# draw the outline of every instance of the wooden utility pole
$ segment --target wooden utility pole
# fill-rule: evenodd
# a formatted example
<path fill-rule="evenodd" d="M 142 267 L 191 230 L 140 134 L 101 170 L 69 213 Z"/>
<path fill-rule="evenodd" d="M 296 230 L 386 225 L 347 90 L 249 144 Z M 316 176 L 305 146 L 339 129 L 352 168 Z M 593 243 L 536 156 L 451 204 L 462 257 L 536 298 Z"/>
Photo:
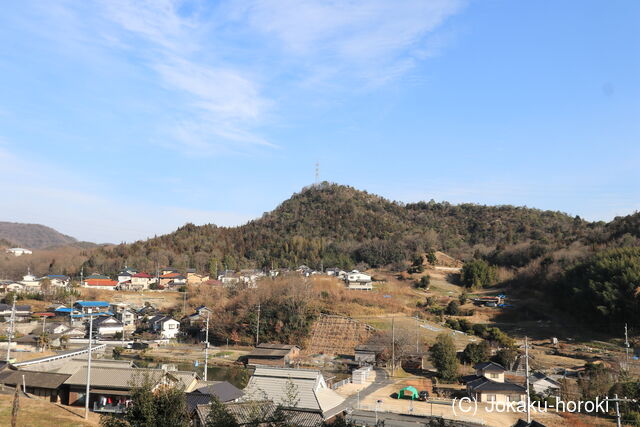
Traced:
<path fill-rule="evenodd" d="M 20 392 L 18 383 L 16 386 L 13 400 L 11 418 L 11 427 L 17 427 L 17 420 L 19 409 L 19 396 Z"/>
<path fill-rule="evenodd" d="M 531 423 L 530 404 L 530 390 L 529 367 L 528 344 L 528 337 L 525 336 L 525 359 L 526 389 L 526 393 L 527 415 L 527 423 L 529 424 Z"/>

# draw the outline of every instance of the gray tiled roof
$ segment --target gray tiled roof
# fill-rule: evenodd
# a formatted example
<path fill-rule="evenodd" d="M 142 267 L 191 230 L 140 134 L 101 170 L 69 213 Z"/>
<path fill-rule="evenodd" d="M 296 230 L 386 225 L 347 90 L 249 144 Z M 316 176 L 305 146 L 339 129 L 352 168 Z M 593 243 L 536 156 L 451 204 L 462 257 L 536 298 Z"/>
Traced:
<path fill-rule="evenodd" d="M 11 386 L 20 385 L 24 384 L 28 387 L 34 387 L 50 389 L 56 389 L 66 381 L 71 375 L 65 374 L 19 370 L 9 370 L 1 373 L 0 376 L 0 383 Z"/>
<path fill-rule="evenodd" d="M 226 405 L 227 409 L 236 419 L 241 426 L 249 425 L 257 416 L 263 420 L 269 420 L 273 416 L 277 406 L 270 401 L 253 402 L 231 403 Z M 321 425 L 323 421 L 322 417 L 319 413 L 295 409 L 284 411 L 291 424 L 300 427 L 317 427 Z M 210 409 L 210 404 L 201 405 L 197 405 L 196 411 L 202 423 L 205 421 Z"/>
<path fill-rule="evenodd" d="M 195 372 L 183 371 L 165 371 L 161 369 L 151 369 L 92 366 L 91 373 L 91 383 L 92 387 L 103 388 L 110 388 L 129 389 L 141 383 L 147 376 L 153 383 L 159 383 L 163 378 L 165 374 L 178 381 L 178 385 L 183 387 L 187 392 L 194 383 L 197 378 Z M 67 379 L 64 384 L 73 385 L 86 385 L 87 367 L 83 366 Z"/>
<path fill-rule="evenodd" d="M 292 383 L 297 394 L 298 403 L 297 408 L 315 411 L 322 413 L 327 413 L 342 404 L 345 399 L 327 387 L 320 372 L 315 370 L 289 369 L 270 367 L 257 367 L 245 390 L 244 400 L 270 400 L 277 404 L 283 403 L 286 398 L 289 383 Z"/>

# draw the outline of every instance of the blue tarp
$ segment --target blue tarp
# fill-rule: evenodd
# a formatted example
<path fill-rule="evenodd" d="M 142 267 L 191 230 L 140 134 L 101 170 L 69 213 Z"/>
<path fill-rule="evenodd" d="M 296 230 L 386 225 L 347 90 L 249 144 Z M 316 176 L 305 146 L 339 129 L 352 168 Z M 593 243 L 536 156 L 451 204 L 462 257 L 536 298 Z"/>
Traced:
<path fill-rule="evenodd" d="M 99 307 L 109 307 L 109 303 L 105 301 L 78 301 L 73 305 L 77 305 L 84 308 Z"/>

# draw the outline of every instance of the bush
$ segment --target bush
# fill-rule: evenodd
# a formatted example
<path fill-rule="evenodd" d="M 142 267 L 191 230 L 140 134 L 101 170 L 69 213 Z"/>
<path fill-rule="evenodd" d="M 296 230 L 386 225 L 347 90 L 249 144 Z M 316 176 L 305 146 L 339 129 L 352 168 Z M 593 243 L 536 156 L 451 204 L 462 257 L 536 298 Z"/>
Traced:
<path fill-rule="evenodd" d="M 458 315 L 459 313 L 459 305 L 458 301 L 454 300 L 450 301 L 446 308 L 445 313 L 449 315 Z"/>
<path fill-rule="evenodd" d="M 418 288 L 425 289 L 429 289 L 430 283 L 430 277 L 429 275 L 425 275 L 420 278 L 421 279 L 415 282 L 415 286 Z"/>

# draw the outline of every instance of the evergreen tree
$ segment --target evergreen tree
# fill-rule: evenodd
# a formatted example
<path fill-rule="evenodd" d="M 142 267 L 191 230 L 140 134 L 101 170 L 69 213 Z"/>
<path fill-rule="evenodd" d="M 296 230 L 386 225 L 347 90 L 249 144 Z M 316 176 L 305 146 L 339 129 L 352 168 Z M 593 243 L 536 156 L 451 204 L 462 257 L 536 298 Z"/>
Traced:
<path fill-rule="evenodd" d="M 213 396 L 211 401 L 210 410 L 207 416 L 206 421 L 205 427 L 237 427 L 240 425 L 232 414 L 231 414 L 223 403 L 221 403 L 217 397 Z"/>
<path fill-rule="evenodd" d="M 430 359 L 437 369 L 439 378 L 448 381 L 452 381 L 456 379 L 458 375 L 458 364 L 457 354 L 453 340 L 449 335 L 443 333 L 438 336 L 434 345 L 430 349 Z"/>

